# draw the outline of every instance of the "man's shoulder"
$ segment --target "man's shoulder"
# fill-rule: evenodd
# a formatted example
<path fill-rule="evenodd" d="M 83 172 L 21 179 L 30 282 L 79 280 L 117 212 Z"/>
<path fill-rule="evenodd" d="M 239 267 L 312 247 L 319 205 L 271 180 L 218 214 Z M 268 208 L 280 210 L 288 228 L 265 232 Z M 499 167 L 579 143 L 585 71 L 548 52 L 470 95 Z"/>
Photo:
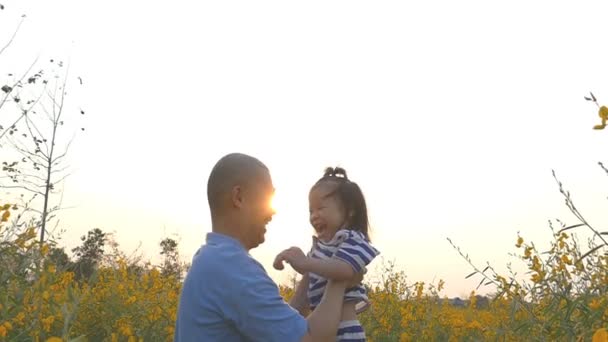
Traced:
<path fill-rule="evenodd" d="M 197 252 L 192 261 L 191 270 L 200 274 L 210 275 L 221 279 L 239 278 L 253 275 L 261 273 L 265 273 L 264 269 L 260 263 L 252 257 L 245 251 L 232 248 L 227 248 L 223 246 L 211 245 L 203 245 Z"/>

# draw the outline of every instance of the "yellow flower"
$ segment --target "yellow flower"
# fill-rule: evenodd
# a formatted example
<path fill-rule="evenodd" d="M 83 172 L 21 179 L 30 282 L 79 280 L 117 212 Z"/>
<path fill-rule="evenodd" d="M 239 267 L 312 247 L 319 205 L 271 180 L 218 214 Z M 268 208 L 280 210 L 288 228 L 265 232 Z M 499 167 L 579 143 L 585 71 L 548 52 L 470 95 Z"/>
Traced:
<path fill-rule="evenodd" d="M 561 260 L 564 263 L 570 265 L 572 264 L 572 262 L 567 255 L 562 255 Z"/>
<path fill-rule="evenodd" d="M 165 327 L 165 331 L 167 334 L 168 335 L 172 337 L 174 334 L 174 327 L 171 325 Z"/>
<path fill-rule="evenodd" d="M 608 121 L 608 108 L 605 106 L 601 106 L 598 112 L 598 114 L 601 119 L 601 124 L 599 125 L 594 126 L 594 129 L 604 129 Z"/>
<path fill-rule="evenodd" d="M 122 335 L 129 336 L 133 335 L 133 332 L 131 327 L 127 324 L 121 324 L 119 327 L 119 331 Z"/>
<path fill-rule="evenodd" d="M 53 323 L 55 319 L 55 317 L 53 316 L 49 316 L 46 318 L 42 319 L 43 328 L 46 332 L 50 332 L 51 326 Z"/>
<path fill-rule="evenodd" d="M 608 332 L 605 328 L 601 328 L 597 330 L 596 331 L 592 338 L 592 342 L 608 342 Z"/>
<path fill-rule="evenodd" d="M 13 322 L 20 325 L 24 325 L 25 315 L 25 313 L 24 312 L 20 312 L 13 318 Z"/>
<path fill-rule="evenodd" d="M 477 320 L 472 320 L 474 321 L 469 322 L 468 328 L 471 329 L 476 329 L 480 330 L 484 328 L 483 327 Z"/>
<path fill-rule="evenodd" d="M 12 324 L 10 322 L 6 321 L 7 322 L 3 322 L 5 323 L 3 324 L 5 328 L 9 331 L 13 329 Z"/>
<path fill-rule="evenodd" d="M 412 341 L 412 337 L 407 333 L 405 333 L 405 332 L 401 334 L 400 337 L 399 341 L 402 342 Z"/>
<path fill-rule="evenodd" d="M 423 293 L 424 286 L 424 282 L 419 282 L 415 284 L 416 292 L 416 296 L 417 298 L 421 298 Z"/>
<path fill-rule="evenodd" d="M 63 342 L 63 339 L 58 337 L 51 337 L 47 339 L 46 342 Z"/>
<path fill-rule="evenodd" d="M 531 279 L 534 283 L 538 283 L 542 281 L 544 278 L 545 273 L 541 271 L 532 275 Z"/>
<path fill-rule="evenodd" d="M 10 212 L 8 211 L 4 211 L 1 218 L 1 222 L 7 222 L 9 217 L 10 217 Z"/>
<path fill-rule="evenodd" d="M 599 301 L 597 298 L 595 298 L 590 302 L 589 307 L 594 310 L 600 308 L 601 304 L 602 304 L 600 299 Z"/>
<path fill-rule="evenodd" d="M 8 332 L 6 328 L 2 325 L 1 327 L 0 325 L 0 337 L 5 337 L 7 336 L 7 332 Z"/>
<path fill-rule="evenodd" d="M 136 296 L 132 296 L 127 299 L 126 304 L 129 305 L 135 303 L 137 301 L 137 297 Z"/>
<path fill-rule="evenodd" d="M 536 256 L 535 255 L 532 259 L 532 266 L 529 268 L 534 271 L 539 272 L 541 271 L 541 264 L 539 258 Z"/>
<path fill-rule="evenodd" d="M 520 248 L 522 245 L 524 241 L 522 237 L 518 237 L 517 242 L 515 246 L 518 248 Z"/>
<path fill-rule="evenodd" d="M 469 298 L 470 301 L 469 306 L 471 308 L 476 308 L 477 298 L 475 292 L 476 291 L 471 291 Z"/>

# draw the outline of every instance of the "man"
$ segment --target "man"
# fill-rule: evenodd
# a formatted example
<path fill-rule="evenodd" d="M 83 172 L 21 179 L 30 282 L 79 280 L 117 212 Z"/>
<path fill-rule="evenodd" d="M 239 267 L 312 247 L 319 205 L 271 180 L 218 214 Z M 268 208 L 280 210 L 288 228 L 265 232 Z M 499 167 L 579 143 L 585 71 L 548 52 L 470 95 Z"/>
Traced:
<path fill-rule="evenodd" d="M 263 163 L 250 156 L 236 153 L 227 155 L 218 161 L 209 176 L 207 193 L 212 222 L 212 232 L 207 234 L 206 242 L 195 255 L 183 285 L 178 311 L 174 342 L 199 341 L 211 342 L 254 341 L 274 342 L 335 341 L 342 308 L 342 301 L 346 285 L 344 282 L 329 282 L 324 297 L 319 305 L 306 319 L 282 300 L 276 285 L 267 274 L 262 265 L 250 256 L 248 251 L 264 242 L 265 227 L 275 213 L 270 204 L 274 191 L 269 171 Z"/>

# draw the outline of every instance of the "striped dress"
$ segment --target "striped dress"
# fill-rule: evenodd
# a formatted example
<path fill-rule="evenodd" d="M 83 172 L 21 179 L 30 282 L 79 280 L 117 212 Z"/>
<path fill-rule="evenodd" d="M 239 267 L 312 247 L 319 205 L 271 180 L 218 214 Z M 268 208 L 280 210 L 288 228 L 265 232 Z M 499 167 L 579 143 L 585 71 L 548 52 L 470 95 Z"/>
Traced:
<path fill-rule="evenodd" d="M 342 229 L 335 234 L 331 241 L 325 242 L 318 240 L 313 246 L 308 255 L 313 258 L 324 260 L 335 258 L 339 259 L 349 264 L 356 273 L 366 272 L 366 267 L 380 252 L 370 244 L 363 234 L 357 231 Z M 363 328 L 357 319 L 352 321 L 344 321 L 340 323 L 337 341 L 365 341 L 365 334 Z M 313 273 L 309 273 L 309 280 L 308 297 L 311 309 L 313 311 L 320 302 L 325 290 L 327 279 Z M 364 285 L 360 284 L 345 291 L 344 301 L 355 301 L 356 309 L 357 313 L 363 312 L 369 305 L 369 301 Z"/>

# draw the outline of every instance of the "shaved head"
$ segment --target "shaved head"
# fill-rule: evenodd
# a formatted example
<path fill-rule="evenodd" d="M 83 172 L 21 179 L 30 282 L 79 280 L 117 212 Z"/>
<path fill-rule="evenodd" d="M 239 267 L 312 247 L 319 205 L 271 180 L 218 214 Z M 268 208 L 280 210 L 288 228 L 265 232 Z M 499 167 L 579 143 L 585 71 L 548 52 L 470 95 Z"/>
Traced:
<path fill-rule="evenodd" d="M 263 174 L 268 173 L 268 169 L 262 162 L 255 158 L 245 154 L 237 153 L 233 153 L 225 156 L 218 161 L 212 170 L 208 180 L 207 189 L 207 194 L 211 215 L 215 216 L 223 211 L 230 202 L 230 197 L 232 189 L 236 186 L 247 187 L 256 181 Z"/>

